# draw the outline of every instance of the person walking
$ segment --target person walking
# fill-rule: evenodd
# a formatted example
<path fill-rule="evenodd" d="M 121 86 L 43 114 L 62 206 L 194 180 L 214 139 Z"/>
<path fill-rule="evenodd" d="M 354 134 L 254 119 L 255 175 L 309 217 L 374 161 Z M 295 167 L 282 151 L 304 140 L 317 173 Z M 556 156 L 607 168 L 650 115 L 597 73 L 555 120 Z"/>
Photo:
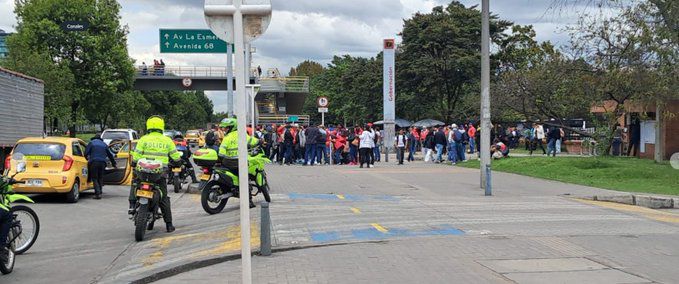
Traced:
<path fill-rule="evenodd" d="M 409 155 L 407 160 L 410 162 L 415 161 L 414 156 L 417 149 L 418 138 L 415 136 L 416 132 L 414 127 L 411 127 L 411 131 L 407 134 L 408 141 Z"/>
<path fill-rule="evenodd" d="M 554 154 L 551 156 L 555 157 L 557 153 L 557 151 L 556 147 L 557 141 L 561 139 L 561 132 L 558 128 L 554 127 L 552 127 L 548 133 L 548 154 Z"/>
<path fill-rule="evenodd" d="M 537 150 L 539 145 L 543 155 L 547 155 L 547 151 L 545 149 L 545 129 L 539 124 L 535 124 L 533 127 L 531 135 L 533 144 L 534 144 L 530 149 L 530 153 L 531 157 L 533 154 L 533 150 Z"/>
<path fill-rule="evenodd" d="M 117 166 L 114 156 L 109 149 L 107 144 L 102 140 L 100 133 L 97 133 L 91 140 L 87 146 L 85 152 L 85 156 L 88 162 L 89 178 L 94 182 L 95 195 L 94 199 L 101 199 L 104 182 L 104 175 L 107 162 L 106 164 L 107 158 L 115 169 Z"/>
<path fill-rule="evenodd" d="M 360 133 L 359 140 L 359 148 L 360 168 L 363 168 L 363 164 L 366 164 L 367 168 L 371 168 L 370 158 L 372 151 L 373 146 L 374 148 L 374 135 L 369 125 L 366 125 L 364 130 Z"/>
<path fill-rule="evenodd" d="M 398 161 L 398 165 L 403 165 L 404 161 L 405 149 L 408 142 L 408 138 L 406 134 L 405 133 L 404 129 L 399 129 L 399 133 L 396 137 L 395 142 L 395 147 Z"/>
<path fill-rule="evenodd" d="M 423 149 L 425 150 L 424 159 L 425 162 L 429 162 L 434 160 L 433 154 L 433 150 L 435 147 L 434 137 L 434 133 L 432 129 L 427 129 L 424 142 L 423 143 Z"/>
<path fill-rule="evenodd" d="M 443 160 L 443 154 L 444 150 L 447 145 L 447 136 L 446 138 L 444 127 L 439 127 L 436 131 L 434 135 L 434 139 L 435 147 L 437 154 L 435 162 L 440 164 Z"/>
<path fill-rule="evenodd" d="M 306 130 L 304 126 L 300 126 L 299 130 L 297 134 L 297 142 L 298 140 L 297 146 L 298 144 L 297 159 L 298 163 L 306 163 L 306 146 L 307 142 L 306 135 Z"/>

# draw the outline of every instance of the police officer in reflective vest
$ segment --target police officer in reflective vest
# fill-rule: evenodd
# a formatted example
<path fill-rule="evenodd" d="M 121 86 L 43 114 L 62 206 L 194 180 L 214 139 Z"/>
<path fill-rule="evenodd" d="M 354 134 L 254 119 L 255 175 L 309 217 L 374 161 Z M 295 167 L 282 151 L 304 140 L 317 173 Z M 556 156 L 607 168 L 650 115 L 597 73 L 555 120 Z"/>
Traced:
<path fill-rule="evenodd" d="M 141 138 L 137 143 L 135 150 L 131 152 L 134 164 L 142 158 L 153 159 L 162 162 L 166 168 L 170 161 L 170 157 L 174 161 L 181 161 L 181 153 L 177 151 L 174 142 L 168 137 L 163 135 L 165 124 L 163 119 L 157 116 L 153 116 L 147 120 L 147 134 Z M 169 197 L 167 193 L 167 183 L 164 176 L 159 182 L 162 198 L 159 205 L 166 225 L 167 232 L 173 232 L 175 229 L 172 223 L 171 205 Z M 130 209 L 128 213 L 134 213 L 134 208 L 136 201 L 136 197 L 134 189 L 135 180 L 129 194 Z"/>
<path fill-rule="evenodd" d="M 238 164 L 238 145 L 237 122 L 236 118 L 226 118 L 221 121 L 220 126 L 221 128 L 225 129 L 225 135 L 219 149 L 219 155 L 222 161 L 222 166 L 226 168 L 231 172 L 237 176 L 239 175 Z M 249 136 L 248 137 L 248 148 L 255 147 L 259 144 L 259 139 Z M 252 201 L 252 197 L 249 193 L 250 199 L 250 208 L 256 207 Z"/>

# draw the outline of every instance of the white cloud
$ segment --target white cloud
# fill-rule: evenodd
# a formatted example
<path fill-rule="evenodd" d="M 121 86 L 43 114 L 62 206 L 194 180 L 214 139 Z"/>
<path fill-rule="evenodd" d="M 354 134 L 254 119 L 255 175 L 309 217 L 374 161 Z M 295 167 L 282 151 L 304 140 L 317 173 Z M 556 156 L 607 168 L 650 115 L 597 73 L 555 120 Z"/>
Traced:
<path fill-rule="evenodd" d="M 0 29 L 1 29 L 7 32 L 12 32 L 16 30 L 12 27 L 16 24 L 16 18 L 13 12 L 14 10 L 14 0 L 0 0 Z"/>
<path fill-rule="evenodd" d="M 429 12 L 435 6 L 448 4 L 449 0 L 273 0 L 274 14 L 268 31 L 254 43 L 258 52 L 253 57 L 253 66 L 261 65 L 264 69 L 277 66 L 284 75 L 293 66 L 306 59 L 327 63 L 335 55 L 350 54 L 356 56 L 374 56 L 380 51 L 382 38 L 396 38 L 402 27 L 403 19 L 411 17 L 415 12 Z M 202 11 L 204 0 L 120 0 L 122 7 L 122 23 L 129 26 L 128 48 L 131 56 L 140 64 L 143 60 L 148 64 L 161 57 L 168 65 L 191 66 L 226 66 L 226 57 L 219 54 L 160 54 L 158 28 L 207 28 Z M 548 11 L 553 0 L 506 0 L 502 1 L 491 1 L 491 11 L 518 24 L 534 24 L 539 40 L 551 40 L 558 44 L 566 44 L 567 36 L 557 31 L 567 23 L 574 23 L 582 7 L 572 7 L 558 12 Z M 11 32 L 16 21 L 13 14 L 14 0 L 0 0 L 0 28 Z M 225 110 L 225 96 L 223 92 L 210 92 L 210 97 L 215 101 L 216 110 Z M 462 0 L 463 5 L 479 5 L 479 0 Z"/>

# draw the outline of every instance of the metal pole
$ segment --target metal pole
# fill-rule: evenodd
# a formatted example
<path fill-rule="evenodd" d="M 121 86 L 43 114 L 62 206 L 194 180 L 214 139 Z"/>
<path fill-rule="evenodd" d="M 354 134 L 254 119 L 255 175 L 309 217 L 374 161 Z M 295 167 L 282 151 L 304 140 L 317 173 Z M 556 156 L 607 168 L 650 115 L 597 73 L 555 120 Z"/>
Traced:
<path fill-rule="evenodd" d="M 324 115 L 326 113 L 322 112 L 322 121 L 321 125 L 325 125 L 325 122 Z"/>
<path fill-rule="evenodd" d="M 227 43 L 227 81 L 228 79 L 227 86 L 227 108 L 228 106 L 227 112 L 230 117 L 233 117 L 234 111 L 234 106 L 233 79 L 233 44 Z"/>
<path fill-rule="evenodd" d="M 240 182 L 239 187 L 241 242 L 242 278 L 242 283 L 247 284 L 252 284 L 251 262 L 250 225 L 249 196 L 248 176 L 246 118 L 247 109 L 246 84 L 247 84 L 244 69 L 246 68 L 244 35 L 243 16 L 241 9 L 243 0 L 234 0 L 233 4 L 237 8 L 233 16 L 234 22 L 234 34 L 235 48 L 240 49 L 235 53 L 236 73 L 236 90 L 238 107 L 234 108 L 237 113 L 238 137 L 238 158 L 239 178 Z"/>
<path fill-rule="evenodd" d="M 486 181 L 485 192 L 485 196 L 492 196 L 492 176 L 491 165 L 487 165 L 485 169 L 486 175 Z"/>
<path fill-rule="evenodd" d="M 270 231 L 271 227 L 269 205 L 268 201 L 261 204 L 261 215 L 260 242 L 261 246 L 260 253 L 263 256 L 267 256 L 271 255 L 271 240 Z"/>
<path fill-rule="evenodd" d="M 481 88 L 481 136 L 480 157 L 481 161 L 480 165 L 481 179 L 481 187 L 485 188 L 487 184 L 486 168 L 489 168 L 491 163 L 490 150 L 491 117 L 490 110 L 490 61 L 489 57 L 490 53 L 489 13 L 489 0 L 482 0 L 482 34 L 481 57 L 482 61 Z"/>
<path fill-rule="evenodd" d="M 256 126 L 255 121 L 255 96 L 256 98 L 255 90 L 255 86 L 251 86 L 250 99 L 251 124 L 253 129 L 253 137 L 254 135 L 254 130 Z"/>

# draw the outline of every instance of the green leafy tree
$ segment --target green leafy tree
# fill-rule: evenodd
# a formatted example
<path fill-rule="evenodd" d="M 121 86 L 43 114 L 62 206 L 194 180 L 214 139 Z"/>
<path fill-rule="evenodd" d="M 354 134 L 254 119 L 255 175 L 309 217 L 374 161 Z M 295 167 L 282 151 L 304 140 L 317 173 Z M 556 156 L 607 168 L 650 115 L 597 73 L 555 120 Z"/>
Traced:
<path fill-rule="evenodd" d="M 114 0 L 33 0 L 29 1 L 16 1 L 15 13 L 17 17 L 17 33 L 8 38 L 8 45 L 10 52 L 7 62 L 10 67 L 37 77 L 46 75 L 48 101 L 56 102 L 55 106 L 48 104 L 46 112 L 50 117 L 66 115 L 60 119 L 69 123 L 72 136 L 76 134 L 76 125 L 87 121 L 103 124 L 111 114 L 106 111 L 108 104 L 116 100 L 116 96 L 130 90 L 132 86 L 134 70 L 132 62 L 127 53 L 127 28 L 120 26 L 120 5 Z M 88 30 L 77 32 L 63 31 L 60 26 L 65 21 L 84 21 L 90 23 Z M 45 72 L 27 66 L 34 64 L 46 68 Z M 57 79 L 52 76 L 63 76 L 64 79 Z"/>
<path fill-rule="evenodd" d="M 404 27 L 401 35 L 403 40 L 398 57 L 400 62 L 398 71 L 398 78 L 401 83 L 397 88 L 400 94 L 404 92 L 435 118 L 446 121 L 452 121 L 461 115 L 458 111 L 458 104 L 463 101 L 465 96 L 470 95 L 468 86 L 476 83 L 480 76 L 481 26 L 481 14 L 475 6 L 467 7 L 456 1 L 445 7 L 439 6 L 434 8 L 432 12 L 427 14 L 417 13 L 410 19 L 404 20 Z M 512 24 L 508 21 L 500 20 L 494 14 L 491 18 L 490 30 L 491 36 L 496 43 L 500 41 L 506 36 L 502 33 Z"/>

